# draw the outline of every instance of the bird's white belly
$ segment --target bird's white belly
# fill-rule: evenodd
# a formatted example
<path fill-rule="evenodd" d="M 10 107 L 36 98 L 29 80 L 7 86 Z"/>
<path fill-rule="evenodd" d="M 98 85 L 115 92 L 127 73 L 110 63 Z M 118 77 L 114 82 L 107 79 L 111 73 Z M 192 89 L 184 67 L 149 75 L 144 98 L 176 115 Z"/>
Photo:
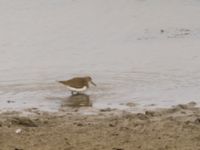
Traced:
<path fill-rule="evenodd" d="M 66 87 L 71 91 L 78 92 L 82 92 L 86 90 L 88 88 L 85 86 L 81 88 L 76 88 L 68 86 Z"/>

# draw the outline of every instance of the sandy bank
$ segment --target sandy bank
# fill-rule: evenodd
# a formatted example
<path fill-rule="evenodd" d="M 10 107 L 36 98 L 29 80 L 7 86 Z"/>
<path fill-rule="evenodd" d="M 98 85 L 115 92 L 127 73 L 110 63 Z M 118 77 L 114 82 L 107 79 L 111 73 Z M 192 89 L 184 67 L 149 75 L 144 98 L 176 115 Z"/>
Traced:
<path fill-rule="evenodd" d="M 14 112 L 0 114 L 0 150 L 81 150 L 100 150 L 104 149 L 109 150 L 135 150 L 139 149 L 146 150 L 196 150 L 200 149 L 200 108 L 195 107 L 195 103 L 190 103 L 186 105 L 179 105 L 170 109 L 166 109 L 155 111 L 148 111 L 144 113 L 133 114 L 126 112 L 121 112 L 117 113 L 112 111 L 108 112 L 101 112 L 97 115 L 81 115 L 76 112 L 72 113 L 67 113 L 65 112 L 52 114 L 46 113 L 39 113 L 31 117 L 23 116 Z"/>

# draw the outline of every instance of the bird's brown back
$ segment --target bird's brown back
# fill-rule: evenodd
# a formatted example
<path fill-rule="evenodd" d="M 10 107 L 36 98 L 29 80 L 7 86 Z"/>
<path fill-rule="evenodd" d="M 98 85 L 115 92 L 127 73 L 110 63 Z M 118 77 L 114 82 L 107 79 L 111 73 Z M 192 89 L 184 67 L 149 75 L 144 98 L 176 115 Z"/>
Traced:
<path fill-rule="evenodd" d="M 88 86 L 88 82 L 85 78 L 77 77 L 75 78 L 73 78 L 69 80 L 63 81 L 58 81 L 61 83 L 65 85 L 66 85 L 76 88 L 81 88 L 85 86 L 89 87 Z"/>

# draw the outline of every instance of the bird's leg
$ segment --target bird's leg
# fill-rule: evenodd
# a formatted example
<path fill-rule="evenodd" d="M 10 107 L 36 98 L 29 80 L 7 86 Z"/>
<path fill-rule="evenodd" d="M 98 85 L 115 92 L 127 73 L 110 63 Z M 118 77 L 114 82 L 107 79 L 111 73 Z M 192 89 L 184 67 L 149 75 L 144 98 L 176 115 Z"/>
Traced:
<path fill-rule="evenodd" d="M 79 95 L 79 92 L 75 92 L 74 96 L 75 95 Z"/>

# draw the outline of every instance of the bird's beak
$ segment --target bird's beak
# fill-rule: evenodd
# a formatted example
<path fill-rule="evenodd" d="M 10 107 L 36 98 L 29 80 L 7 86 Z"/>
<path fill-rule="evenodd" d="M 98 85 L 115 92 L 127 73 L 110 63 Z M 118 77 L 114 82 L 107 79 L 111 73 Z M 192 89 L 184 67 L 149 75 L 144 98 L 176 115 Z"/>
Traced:
<path fill-rule="evenodd" d="M 90 81 L 92 85 L 93 84 L 95 86 L 97 85 L 92 81 Z"/>

